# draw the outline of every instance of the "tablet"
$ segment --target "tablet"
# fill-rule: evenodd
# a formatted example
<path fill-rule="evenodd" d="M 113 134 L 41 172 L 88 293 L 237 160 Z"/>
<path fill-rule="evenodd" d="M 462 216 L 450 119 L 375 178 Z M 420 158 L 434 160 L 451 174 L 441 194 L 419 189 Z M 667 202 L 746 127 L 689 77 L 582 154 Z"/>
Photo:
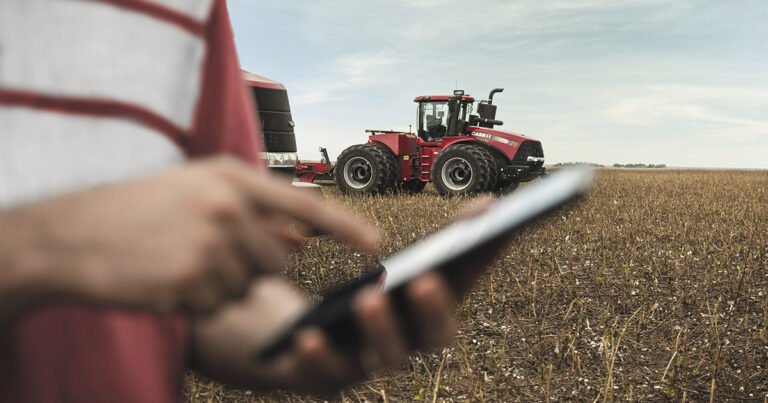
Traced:
<path fill-rule="evenodd" d="M 539 181 L 497 201 L 487 210 L 481 214 L 471 218 L 458 221 L 445 227 L 432 235 L 383 260 L 381 264 L 386 271 L 382 289 L 386 292 L 427 270 L 436 268 L 500 237 L 553 208 L 584 192 L 590 186 L 592 174 L 589 168 L 571 168 L 559 172 Z"/>
<path fill-rule="evenodd" d="M 320 327 L 337 347 L 354 347 L 359 340 L 358 330 L 351 311 L 353 297 L 361 287 L 377 284 L 381 292 L 389 293 L 393 308 L 400 318 L 407 337 L 415 341 L 416 335 L 408 332 L 414 328 L 410 324 L 408 303 L 404 295 L 405 285 L 416 276 L 429 270 L 437 270 L 446 276 L 449 283 L 456 272 L 466 269 L 456 262 L 474 251 L 513 234 L 525 224 L 532 222 L 546 213 L 585 193 L 592 183 L 593 171 L 587 167 L 574 167 L 561 170 L 498 200 L 480 214 L 454 222 L 433 234 L 390 256 L 368 270 L 366 274 L 326 294 L 324 298 L 284 331 L 269 345 L 257 355 L 259 360 L 269 360 L 290 349 L 296 332 L 310 326 Z"/>

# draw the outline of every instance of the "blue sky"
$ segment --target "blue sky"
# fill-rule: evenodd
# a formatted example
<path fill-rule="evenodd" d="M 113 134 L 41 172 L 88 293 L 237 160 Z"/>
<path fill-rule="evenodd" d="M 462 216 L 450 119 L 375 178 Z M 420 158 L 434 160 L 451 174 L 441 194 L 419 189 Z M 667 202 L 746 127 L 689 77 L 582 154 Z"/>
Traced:
<path fill-rule="evenodd" d="M 284 83 L 291 99 L 300 159 L 319 160 L 318 146 L 326 146 L 333 160 L 346 146 L 366 142 L 365 128 L 405 130 L 416 123 L 414 96 L 452 93 L 456 86 L 479 99 L 485 99 L 492 87 L 506 88 L 494 101 L 500 107 L 496 117 L 506 123 L 498 129 L 520 132 L 542 141 L 547 162 L 586 161 L 601 163 L 664 163 L 670 166 L 768 168 L 768 2 L 756 0 L 726 1 L 597 1 L 538 1 L 370 0 L 362 1 L 340 0 L 294 1 L 228 0 L 242 68 Z"/>

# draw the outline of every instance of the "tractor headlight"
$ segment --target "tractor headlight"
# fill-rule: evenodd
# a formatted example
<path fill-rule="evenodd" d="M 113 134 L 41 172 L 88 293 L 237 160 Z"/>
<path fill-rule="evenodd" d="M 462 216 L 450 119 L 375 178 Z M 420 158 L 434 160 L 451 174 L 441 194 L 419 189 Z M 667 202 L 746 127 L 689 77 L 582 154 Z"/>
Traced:
<path fill-rule="evenodd" d="M 272 153 L 268 152 L 266 153 L 262 153 L 262 157 L 266 160 L 268 166 L 272 168 L 281 167 L 295 167 L 298 161 L 297 154 L 289 152 L 281 153 Z"/>

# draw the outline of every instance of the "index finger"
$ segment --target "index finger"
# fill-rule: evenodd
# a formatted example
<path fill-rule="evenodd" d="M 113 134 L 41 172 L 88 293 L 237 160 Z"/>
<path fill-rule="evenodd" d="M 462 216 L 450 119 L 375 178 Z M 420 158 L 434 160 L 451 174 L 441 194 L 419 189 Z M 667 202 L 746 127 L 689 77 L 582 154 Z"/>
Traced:
<path fill-rule="evenodd" d="M 375 250 L 379 239 L 376 229 L 350 213 L 340 211 L 329 206 L 313 195 L 295 189 L 264 174 L 257 174 L 248 169 L 242 169 L 227 176 L 243 191 L 251 204 L 275 212 L 287 215 L 312 227 L 323 232 L 330 233 L 351 244 L 370 250 Z"/>

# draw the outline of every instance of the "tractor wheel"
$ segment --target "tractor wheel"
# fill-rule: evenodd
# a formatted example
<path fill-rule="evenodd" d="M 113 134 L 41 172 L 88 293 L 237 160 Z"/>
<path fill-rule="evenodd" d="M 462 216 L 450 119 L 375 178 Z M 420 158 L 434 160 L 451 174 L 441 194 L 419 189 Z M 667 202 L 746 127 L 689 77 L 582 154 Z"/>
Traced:
<path fill-rule="evenodd" d="M 399 177 L 400 172 L 397 159 L 393 152 L 387 147 L 382 145 L 374 145 L 372 146 L 380 150 L 384 157 L 387 165 L 388 166 L 387 171 L 389 174 L 386 184 L 381 192 L 383 193 L 388 190 L 394 192 L 396 189 Z"/>
<path fill-rule="evenodd" d="M 479 147 L 471 144 L 456 144 L 439 153 L 435 159 L 432 168 L 432 181 L 439 193 L 445 196 L 450 196 L 472 194 L 491 191 L 496 184 L 498 172 L 496 163 L 491 154 Z"/>
<path fill-rule="evenodd" d="M 392 172 L 395 167 L 394 156 L 382 147 L 370 145 L 354 145 L 346 149 L 339 155 L 334 170 L 334 179 L 340 190 L 344 193 L 372 194 L 383 193 L 394 186 L 394 176 Z"/>
<path fill-rule="evenodd" d="M 426 186 L 426 182 L 422 181 L 418 179 L 408 181 L 397 184 L 400 191 L 405 193 L 412 194 L 420 193 Z"/>

